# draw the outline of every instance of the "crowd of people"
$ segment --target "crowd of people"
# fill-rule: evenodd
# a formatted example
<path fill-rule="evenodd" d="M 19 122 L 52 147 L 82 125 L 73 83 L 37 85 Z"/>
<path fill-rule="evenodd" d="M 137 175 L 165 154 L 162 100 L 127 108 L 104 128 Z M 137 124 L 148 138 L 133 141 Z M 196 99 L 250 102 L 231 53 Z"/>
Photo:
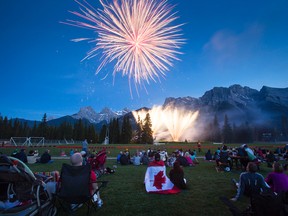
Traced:
<path fill-rule="evenodd" d="M 240 169 L 243 171 L 240 175 L 238 183 L 234 178 L 233 181 L 237 189 L 237 194 L 230 200 L 234 201 L 238 200 L 242 195 L 251 196 L 251 194 L 263 192 L 268 190 L 279 193 L 284 191 L 288 191 L 288 177 L 284 172 L 285 166 L 278 162 L 281 160 L 288 160 L 288 144 L 282 149 L 277 148 L 275 151 L 259 148 L 250 148 L 246 143 L 236 148 L 227 147 L 227 145 L 223 145 L 216 150 L 214 154 L 212 154 L 209 148 L 205 154 L 204 160 L 209 161 L 215 161 L 216 167 L 224 164 L 232 169 Z M 142 165 L 148 165 L 160 161 L 163 166 L 172 167 L 168 175 L 170 179 L 178 188 L 183 189 L 187 188 L 186 181 L 184 174 L 183 167 L 197 165 L 199 162 L 196 157 L 197 153 L 196 150 L 183 150 L 181 149 L 173 151 L 170 155 L 165 149 L 152 149 L 150 148 L 146 151 L 142 151 L 136 150 L 134 156 L 130 158 L 130 153 L 128 149 L 119 153 L 117 157 L 117 163 L 124 165 L 132 164 L 137 166 Z M 268 174 L 265 179 L 259 172 L 260 168 L 260 164 L 266 164 L 267 166 L 272 168 L 272 172 Z"/>
<path fill-rule="evenodd" d="M 25 148 L 21 148 L 19 152 L 18 149 L 15 149 L 11 155 L 13 157 L 18 159 L 24 163 L 32 164 L 36 163 L 40 163 L 44 164 L 48 163 L 52 163 L 54 162 L 51 158 L 50 150 L 48 149 L 44 150 L 43 154 L 39 155 L 39 154 L 38 150 L 31 150 L 28 152 L 28 156 L 26 153 L 26 149 Z"/>
<path fill-rule="evenodd" d="M 249 162 L 254 162 L 257 166 L 258 169 L 260 169 L 260 164 L 265 164 L 269 167 L 272 168 L 273 163 L 282 160 L 288 160 L 288 144 L 282 149 L 278 148 L 273 151 L 260 147 L 250 148 L 247 144 L 243 144 L 237 148 L 233 147 L 229 147 L 226 145 L 221 146 L 223 147 L 218 147 L 216 151 L 212 154 L 211 150 L 209 148 L 205 154 L 204 159 L 208 161 L 215 161 L 217 167 L 223 165 L 231 167 L 229 168 L 240 169 L 245 170 Z"/>
<path fill-rule="evenodd" d="M 288 176 L 283 171 L 288 167 L 278 161 L 288 161 L 288 144 L 282 148 L 278 148 L 274 151 L 258 147 L 256 148 L 250 148 L 246 143 L 237 148 L 224 145 L 220 146 L 213 154 L 209 148 L 204 155 L 204 161 L 214 162 L 217 168 L 224 165 L 234 169 L 243 169 L 239 177 L 239 181 L 232 179 L 237 189 L 236 195 L 230 201 L 237 201 L 244 195 L 250 197 L 254 194 L 258 194 L 264 191 L 272 191 L 277 193 L 288 192 Z M 175 186 L 180 189 L 187 189 L 187 183 L 183 167 L 195 167 L 199 162 L 196 149 L 190 150 L 176 149 L 169 154 L 165 148 L 149 148 L 146 150 L 135 150 L 132 155 L 128 149 L 119 152 L 116 159 L 116 164 L 140 166 L 144 165 L 148 167 L 153 166 L 161 166 L 170 167 L 168 177 Z M 69 153 L 71 164 L 74 166 L 80 166 L 88 163 L 92 166 L 94 171 L 92 177 L 94 183 L 97 178 L 97 171 L 95 175 L 95 167 L 93 167 L 93 162 L 99 153 L 94 150 L 90 152 L 86 139 L 83 143 L 82 150 L 71 149 Z M 17 149 L 10 155 L 26 163 L 32 164 L 35 163 L 52 163 L 51 156 L 48 148 L 40 155 L 37 150 L 30 150 L 27 156 L 25 148 L 18 151 Z M 273 170 L 265 177 L 259 173 L 260 164 L 265 164 Z M 104 203 L 100 198 L 100 194 L 98 194 L 99 206 Z M 97 189 L 97 185 L 92 185 L 93 190 Z M 102 169 L 104 169 L 104 165 L 106 158 L 106 151 L 105 156 Z M 61 156 L 67 156 L 63 150 Z"/>
<path fill-rule="evenodd" d="M 154 160 L 154 156 L 158 153 L 160 156 L 161 161 L 163 161 L 165 165 L 169 167 L 173 167 L 173 164 L 177 161 L 179 162 L 180 166 L 186 167 L 187 166 L 194 166 L 200 163 L 196 157 L 197 153 L 196 150 L 191 150 L 189 149 L 184 151 L 181 149 L 177 149 L 174 151 L 169 155 L 166 149 L 154 149 L 148 148 L 148 150 L 136 150 L 132 157 L 131 156 L 129 149 L 123 150 L 125 151 L 120 151 L 118 155 L 117 156 L 117 163 L 123 165 L 127 165 L 132 164 L 137 166 L 140 165 L 149 165 L 150 162 Z"/>

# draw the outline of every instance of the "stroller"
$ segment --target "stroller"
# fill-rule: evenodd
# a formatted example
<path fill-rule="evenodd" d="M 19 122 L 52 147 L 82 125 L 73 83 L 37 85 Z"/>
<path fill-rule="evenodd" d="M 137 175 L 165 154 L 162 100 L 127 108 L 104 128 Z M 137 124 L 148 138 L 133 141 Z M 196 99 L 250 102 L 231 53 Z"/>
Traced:
<path fill-rule="evenodd" d="M 107 154 L 106 149 L 103 149 L 100 151 L 94 156 L 88 158 L 88 162 L 90 165 L 92 170 L 94 170 L 96 174 L 97 178 L 98 178 L 104 174 L 105 172 L 105 166 L 104 166 L 106 162 L 107 156 Z"/>
<path fill-rule="evenodd" d="M 23 216 L 30 215 L 28 216 L 39 215 L 45 215 L 49 216 L 56 215 L 57 209 L 55 209 L 51 200 L 46 190 L 45 191 L 46 182 L 51 178 L 47 177 L 44 182 L 43 178 L 37 178 L 33 173 L 23 162 L 16 158 L 4 155 L 0 155 L 0 216 Z"/>

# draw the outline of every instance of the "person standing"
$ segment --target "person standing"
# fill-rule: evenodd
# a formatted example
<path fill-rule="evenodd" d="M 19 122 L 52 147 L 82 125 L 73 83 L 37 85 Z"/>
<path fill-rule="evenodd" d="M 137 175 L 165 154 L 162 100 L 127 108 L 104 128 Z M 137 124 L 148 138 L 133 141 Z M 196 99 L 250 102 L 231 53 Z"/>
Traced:
<path fill-rule="evenodd" d="M 85 151 L 87 154 L 88 148 L 88 143 L 86 138 L 82 143 L 82 151 Z"/>
<path fill-rule="evenodd" d="M 201 142 L 199 140 L 197 144 L 198 150 L 199 154 L 201 151 Z"/>

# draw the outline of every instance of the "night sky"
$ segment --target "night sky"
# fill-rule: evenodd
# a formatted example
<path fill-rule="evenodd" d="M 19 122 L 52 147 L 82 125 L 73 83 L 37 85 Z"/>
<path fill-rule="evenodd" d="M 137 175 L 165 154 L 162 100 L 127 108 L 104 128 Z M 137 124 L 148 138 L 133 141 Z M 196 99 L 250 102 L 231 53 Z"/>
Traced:
<path fill-rule="evenodd" d="M 182 97 L 189 96 L 198 98 L 214 87 L 228 87 L 234 84 L 238 84 L 260 90 L 262 86 L 284 88 L 288 86 L 288 0 L 265 1 L 261 0 L 221 0 L 217 1 L 197 0 L 168 0 L 169 4 L 175 5 L 173 12 L 178 11 L 179 18 L 174 24 L 186 23 L 182 27 L 183 38 L 187 40 L 180 50 L 184 54 L 176 56 L 182 61 L 173 61 L 173 65 L 166 74 L 166 78 L 161 78 L 161 82 L 152 82 L 144 88 L 139 87 L 139 97 L 134 90 L 132 99 L 129 89 L 128 78 L 118 74 L 113 82 L 113 63 L 105 66 L 99 75 L 94 74 L 100 62 L 101 55 L 89 60 L 81 61 L 95 44 L 84 42 L 73 43 L 71 39 L 86 37 L 97 37 L 97 34 L 90 30 L 74 27 L 59 23 L 68 19 L 79 19 L 67 11 L 79 11 L 79 6 L 72 0 L 0 0 L 0 75 L 1 79 L 0 108 L 1 115 L 10 118 L 18 117 L 33 120 L 40 120 L 46 112 L 48 118 L 74 114 L 83 106 L 92 106 L 98 113 L 106 106 L 115 111 L 125 108 L 133 110 L 145 106 L 162 105 L 167 97 Z M 98 0 L 88 0 L 96 8 L 101 7 Z M 102 80 L 108 72 L 107 78 Z"/>

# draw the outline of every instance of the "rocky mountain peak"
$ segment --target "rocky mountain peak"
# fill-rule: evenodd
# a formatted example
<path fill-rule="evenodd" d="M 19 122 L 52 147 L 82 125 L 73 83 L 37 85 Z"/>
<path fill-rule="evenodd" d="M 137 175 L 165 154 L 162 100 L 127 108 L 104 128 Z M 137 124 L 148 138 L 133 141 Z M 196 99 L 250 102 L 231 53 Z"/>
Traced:
<path fill-rule="evenodd" d="M 127 108 L 121 111 L 119 111 L 115 112 L 108 108 L 109 107 L 105 107 L 98 113 L 90 106 L 85 106 L 87 107 L 82 107 L 78 113 L 72 115 L 72 118 L 77 119 L 86 119 L 91 123 L 98 123 L 102 121 L 104 121 L 109 122 L 111 119 L 120 117 L 128 112 L 130 112 Z"/>
<path fill-rule="evenodd" d="M 279 105 L 288 107 L 288 88 L 275 88 L 264 86 L 263 86 L 260 91 L 261 99 L 271 103 L 279 104 Z"/>
<path fill-rule="evenodd" d="M 248 102 L 253 101 L 257 95 L 260 93 L 256 90 L 248 87 L 243 87 L 240 85 L 236 84 L 227 88 L 223 87 L 215 87 L 211 90 L 210 91 L 206 91 L 204 95 L 200 98 L 203 105 L 210 105 L 214 106 L 220 103 L 224 102 L 230 104 L 236 104 L 234 103 L 244 104 L 244 105 Z"/>
<path fill-rule="evenodd" d="M 188 96 L 186 97 L 180 97 L 176 98 L 170 97 L 166 98 L 164 103 L 163 105 L 164 109 L 166 107 L 179 107 L 187 109 L 197 109 L 199 105 L 199 99 Z"/>
<path fill-rule="evenodd" d="M 274 116 L 281 115 L 288 113 L 288 88 L 274 88 L 263 86 L 260 91 L 247 87 L 236 84 L 229 87 L 217 87 L 205 92 L 203 96 L 199 98 L 184 97 L 182 98 L 173 98 L 171 97 L 166 99 L 164 104 L 176 107 L 183 106 L 187 109 L 198 110 L 200 111 L 200 118 L 203 116 L 213 118 L 214 115 L 223 116 L 227 114 L 232 121 L 239 122 L 247 120 L 247 121 L 256 122 L 261 118 L 264 122 L 268 116 L 272 117 L 272 112 Z"/>

